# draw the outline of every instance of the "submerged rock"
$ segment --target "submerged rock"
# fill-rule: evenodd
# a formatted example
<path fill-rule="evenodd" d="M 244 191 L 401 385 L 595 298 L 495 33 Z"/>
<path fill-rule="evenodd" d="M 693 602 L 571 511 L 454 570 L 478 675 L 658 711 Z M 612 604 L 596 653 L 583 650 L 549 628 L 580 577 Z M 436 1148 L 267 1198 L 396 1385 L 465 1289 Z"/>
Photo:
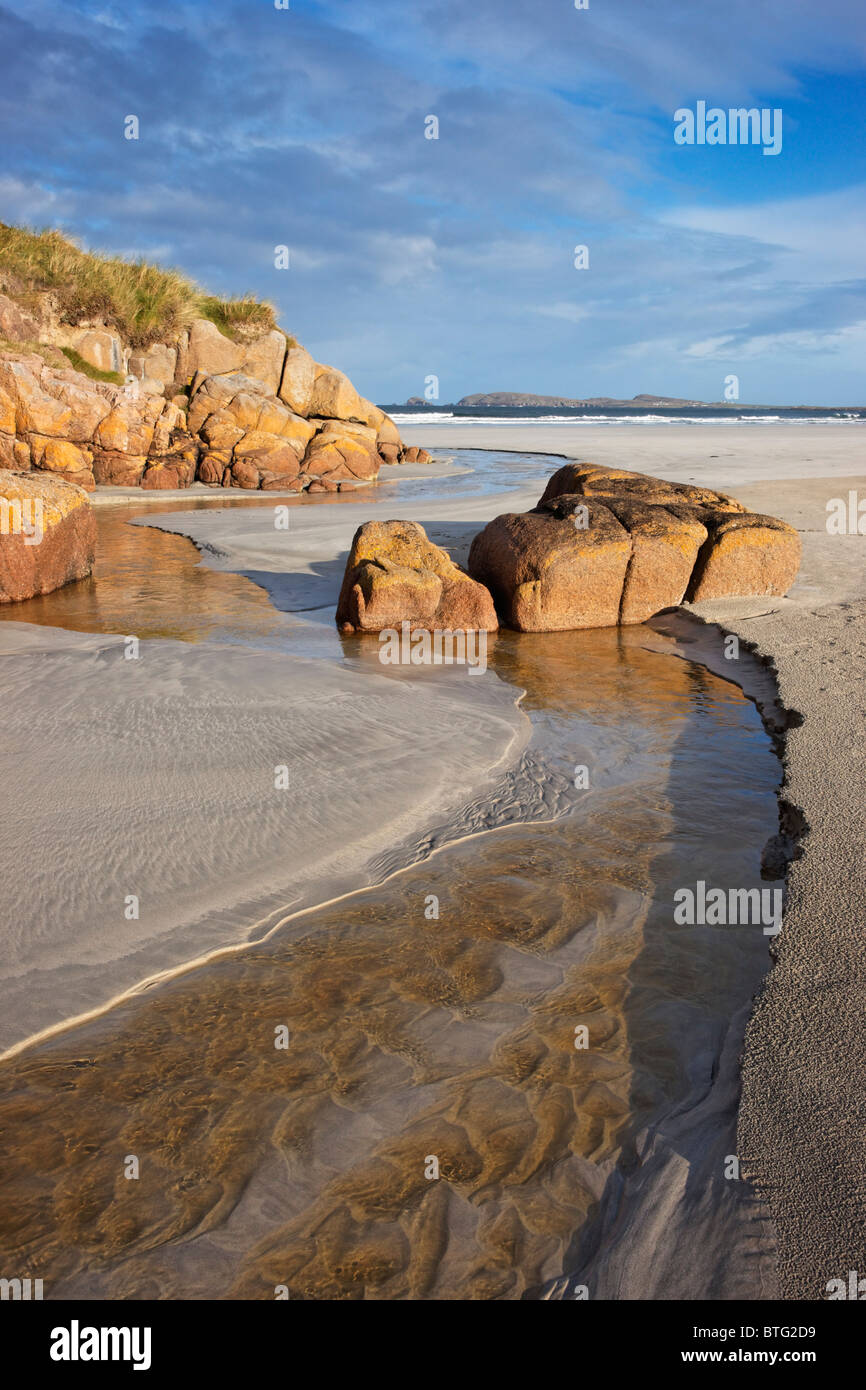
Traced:
<path fill-rule="evenodd" d="M 431 543 L 422 527 L 411 521 L 366 522 L 355 534 L 347 563 L 335 619 L 342 631 L 380 631 L 386 628 L 398 628 L 406 620 L 416 629 L 464 631 L 494 631 L 499 625 L 490 592 L 453 562 L 445 550 Z"/>

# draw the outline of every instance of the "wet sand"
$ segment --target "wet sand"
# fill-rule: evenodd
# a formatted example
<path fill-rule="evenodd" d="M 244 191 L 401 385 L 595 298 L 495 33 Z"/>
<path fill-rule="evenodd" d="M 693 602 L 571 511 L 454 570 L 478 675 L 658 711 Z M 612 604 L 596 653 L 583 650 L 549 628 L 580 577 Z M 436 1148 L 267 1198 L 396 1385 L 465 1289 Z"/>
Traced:
<path fill-rule="evenodd" d="M 347 1124 L 340 1083 L 348 1079 L 334 1066 L 335 1042 L 315 1041 L 310 1085 L 322 1104 L 314 1108 L 308 1131 L 301 1122 L 297 1169 L 292 1142 L 272 1139 L 268 1125 L 273 1118 L 276 1134 L 287 1103 L 285 1093 L 274 1097 L 258 1068 L 271 1061 L 273 1026 L 298 1002 L 302 1023 L 319 1009 L 304 992 L 314 993 L 310 977 L 303 974 L 300 1001 L 269 994 L 276 982 L 266 968 L 252 965 L 277 947 L 277 938 L 246 956 L 243 951 L 174 982 L 88 1026 L 98 1033 L 79 1029 L 7 1065 L 15 1067 L 14 1115 L 45 1118 L 37 1132 L 47 1136 L 52 1105 L 62 1111 L 63 1094 L 95 1079 L 91 1103 L 81 1094 L 66 1123 L 81 1119 L 81 1137 L 72 1143 L 68 1184 L 54 1182 L 67 1161 L 58 1148 L 46 1158 L 42 1178 L 37 1180 L 41 1159 L 20 1170 L 21 1217 L 4 1236 L 3 1247 L 22 1251 L 61 1288 L 85 1292 L 111 1291 L 112 1296 L 173 1296 L 208 1296 L 195 1290 L 214 1289 L 222 1297 L 273 1297 L 273 1283 L 289 1282 L 295 1297 L 570 1297 L 577 1278 L 589 1281 L 595 1297 L 770 1297 L 776 1292 L 773 1245 L 779 1233 L 782 1288 L 791 1277 L 785 1211 L 800 1219 L 800 1236 L 809 1225 L 809 1192 L 801 1205 L 789 1197 L 792 1185 L 780 1194 L 771 1169 L 773 1145 L 761 1129 L 764 1114 L 773 1113 L 769 1132 L 787 1142 L 792 1169 L 801 1160 L 802 1146 L 790 1120 L 797 1111 L 784 1087 L 768 1098 L 760 1089 L 773 1074 L 767 1051 L 779 1043 L 778 1029 L 756 1050 L 755 1031 L 780 970 L 775 970 L 749 1035 L 739 1149 L 762 1200 L 755 1199 L 746 1183 L 730 1183 L 720 1176 L 725 1156 L 738 1151 L 734 1134 L 738 1089 L 738 1057 L 751 994 L 758 987 L 767 958 L 766 939 L 734 953 L 736 968 L 719 969 L 726 952 L 717 948 L 701 956 L 690 939 L 681 953 L 687 965 L 672 958 L 668 917 L 661 927 L 653 927 L 647 884 L 658 881 L 664 837 L 645 833 L 656 811 L 676 824 L 675 845 L 691 822 L 676 819 L 675 800 L 664 790 L 658 803 L 642 786 L 637 803 L 624 808 L 611 801 L 611 821 L 595 806 L 597 824 L 615 831 L 617 875 L 623 872 L 623 825 L 642 814 L 640 849 L 625 852 L 630 874 L 606 886 L 613 898 L 587 898 L 593 920 L 624 924 L 596 944 L 581 925 L 579 902 L 557 884 L 560 915 L 552 924 L 546 914 L 551 891 L 528 913 L 527 941 L 520 940 L 524 917 L 512 921 L 511 896 L 517 883 L 535 884 L 535 870 L 540 861 L 548 883 L 569 878 L 562 865 L 582 861 L 584 839 L 601 864 L 605 847 L 585 828 L 576 845 L 559 839 L 574 822 L 564 801 L 554 807 L 556 826 L 538 827 L 506 828 L 528 787 L 537 815 L 543 810 L 538 777 L 528 773 L 524 754 L 521 778 L 510 783 L 504 827 L 463 844 L 448 846 L 449 832 L 436 841 L 445 847 L 423 867 L 414 895 L 438 872 L 438 865 L 475 847 L 472 873 L 454 861 L 444 887 L 459 880 L 470 903 L 472 883 L 489 872 L 492 892 L 460 927 L 459 947 L 450 936 L 455 924 L 440 928 L 444 954 L 430 962 L 429 923 L 407 932 L 407 972 L 388 958 L 393 939 L 393 898 L 379 904 L 379 936 L 368 951 L 366 918 L 355 919 L 356 905 L 322 921 L 327 952 L 311 926 L 309 952 L 324 965 L 315 988 L 335 991 L 335 1000 L 357 1003 L 366 1021 L 348 1055 L 366 1059 L 359 1078 L 349 1066 L 348 1081 L 360 1087 L 362 1120 Z M 540 1159 L 537 1170 L 519 1144 L 512 1167 L 489 1167 L 484 1137 L 497 1132 L 498 1105 L 485 1108 L 483 1086 L 503 1083 L 496 1048 L 490 1044 L 491 1031 L 504 1042 L 513 1035 L 540 1036 L 549 1056 L 550 1040 L 528 1004 L 538 958 L 558 973 L 538 976 L 538 999 L 549 997 L 558 1037 L 573 1026 L 575 1004 L 567 992 L 557 995 L 576 975 L 593 983 L 594 996 L 615 1014 L 613 1067 L 601 1076 L 613 1099 L 594 1120 L 583 1056 L 555 1057 L 554 1071 L 539 1072 L 542 1091 L 554 1079 L 566 1118 L 552 1140 L 532 1105 L 527 1112 Z M 814 538 L 807 534 L 802 582 L 809 594 L 778 603 L 776 617 L 801 614 L 805 603 L 815 603 L 819 621 L 842 576 L 856 592 L 859 537 L 846 550 L 844 537 L 830 548 L 823 528 L 822 483 L 804 479 L 806 451 L 818 447 L 828 427 L 816 427 L 816 434 L 798 426 L 773 447 L 784 455 L 768 464 L 756 445 L 736 444 L 741 456 L 729 473 L 716 472 L 717 461 L 704 457 L 700 473 L 681 434 L 670 432 L 667 443 L 656 433 L 654 446 L 668 449 L 666 466 L 634 453 L 603 461 L 734 487 L 746 501 L 784 515 L 811 508 Z M 232 540 L 230 524 L 202 514 L 174 523 L 214 549 L 203 556 L 213 570 L 240 568 L 267 586 L 284 609 L 326 607 L 339 563 L 326 557 L 353 518 L 339 506 L 325 519 L 322 511 L 309 509 L 310 528 L 304 528 L 308 556 L 297 574 L 281 578 L 279 556 L 265 554 L 250 529 L 255 513 L 245 508 L 241 541 Z M 102 1121 L 96 1113 L 96 1092 L 115 1095 L 114 1138 L 122 1146 L 165 1132 L 171 1157 L 159 1152 L 158 1163 L 169 1167 L 152 1201 L 116 1176 L 115 1154 L 106 1137 L 93 1139 Z M 482 519 L 516 504 L 512 496 L 492 502 L 491 498 L 426 509 L 431 532 L 453 544 L 457 554 Z M 249 1017 L 255 1017 L 256 1000 L 242 985 L 244 972 L 258 970 L 255 986 L 272 1001 L 267 1044 L 255 1058 L 244 1042 L 243 1011 L 232 1012 L 236 990 Z M 431 1024 L 433 1038 L 451 1039 L 442 1052 L 433 1048 L 432 1075 L 441 1079 L 440 1092 L 418 1088 L 419 1105 L 430 1104 L 416 1116 L 409 1101 L 416 1091 L 414 1049 L 428 1042 L 422 1025 L 444 1007 L 446 1021 Z M 454 1166 L 444 1186 L 419 1179 L 415 1164 L 419 1147 L 431 1154 L 432 1133 L 454 1135 L 434 1127 L 443 1123 L 459 1129 L 457 1148 L 439 1144 Z M 136 1016 L 136 1043 L 153 1029 L 143 1085 L 131 1078 L 125 1062 L 134 1035 L 123 1033 L 127 1010 L 157 1006 L 157 1016 Z M 468 1046 L 470 1035 L 454 1029 L 454 1010 L 491 1009 L 494 1025 L 486 1024 L 487 1055 Z M 388 1031 L 384 1048 L 374 1012 L 383 999 L 395 1002 L 395 1017 L 410 1034 L 417 1016 L 421 1037 L 410 1036 L 405 1057 Z M 784 499 L 775 483 L 764 489 L 768 499 L 751 498 L 741 482 L 746 466 L 759 478 L 770 468 L 784 468 Z M 493 958 L 475 948 L 489 945 L 490 923 L 496 923 L 496 897 L 509 904 L 504 923 L 518 940 L 496 940 Z M 478 1211 L 489 1203 L 492 1218 L 503 1218 L 493 1245 L 483 1240 L 484 1258 L 479 1260 Z M 774 806 L 765 825 L 752 825 L 748 851 L 753 860 L 777 826 Z M 834 496 L 856 464 L 841 448 L 828 467 L 836 473 L 828 494 Z M 768 605 L 740 605 L 744 637 L 751 638 Z M 502 991 L 513 977 L 519 998 L 518 1013 L 498 1015 Z M 698 1046 L 693 1073 L 684 1060 L 701 1031 L 705 1012 L 712 1040 Z M 305 1075 L 289 1087 L 304 1116 L 310 1102 Z M 221 1092 L 223 1072 L 240 1078 L 232 1096 L 237 1108 L 234 1113 Z M 831 1251 L 848 1251 L 838 1241 L 828 1198 L 825 1225 Z M 335 639 L 313 623 L 307 636 L 320 652 Z M 479 797 L 467 828 L 491 830 Z M 609 962 L 617 985 L 596 989 L 597 972 Z M 682 998 L 700 1001 L 695 1015 L 682 1014 L 680 1030 L 672 1024 L 682 1006 Z M 844 707 L 847 669 L 843 650 L 837 688 Z M 701 991 L 717 974 L 724 984 L 717 999 Z M 742 788 L 745 767 L 733 762 L 731 789 Z M 512 835 L 501 863 L 487 848 Z M 295 921 L 291 939 L 302 956 L 306 937 Z M 557 845 L 557 860 L 539 860 L 539 846 Z M 513 1123 L 527 1118 L 526 1096 L 520 1095 Z M 208 1013 L 196 1013 L 196 1000 L 204 982 Z M 464 441 L 471 448 L 484 447 L 476 426 Z M 547 1206 L 551 1193 L 566 1215 L 551 1217 Z M 632 989 L 632 981 L 645 982 L 648 1014 L 643 1012 L 640 988 Z M 338 1137 L 346 1123 L 351 1153 L 344 1153 Z M 178 1027 L 185 1043 L 173 1054 L 170 1040 Z M 329 944 L 348 935 L 347 956 Z M 787 1008 L 801 1003 L 783 983 Z M 708 753 L 717 777 L 720 764 L 719 749 Z M 554 440 L 544 434 L 534 447 L 555 448 Z M 736 812 L 729 824 L 746 827 L 749 821 Z M 91 1207 L 75 1198 L 92 1187 Z M 749 1136 L 741 1128 L 750 1112 L 755 1120 Z M 788 759 L 800 731 L 788 732 Z M 553 1179 L 560 1170 L 564 1176 L 565 1197 Z M 828 1069 L 818 1060 L 818 1079 L 827 1082 Z M 240 971 L 219 981 L 210 971 Z M 296 1185 L 300 1184 L 301 1206 L 291 1206 Z M 517 1090 L 531 1089 L 532 1068 Z M 234 1024 L 226 1033 L 218 1026 L 224 1015 Z M 698 669 L 668 656 L 665 664 Z M 487 1198 L 492 1173 L 497 1185 L 495 1197 Z M 726 881 L 743 881 L 742 867 L 734 872 Z M 857 900 L 856 865 L 849 884 Z M 425 1214 L 419 1225 L 410 1223 L 423 1205 Z M 849 451 L 859 436 L 846 430 Z M 768 1228 L 766 1210 L 773 1211 L 775 1230 Z M 411 515 L 407 505 L 386 514 Z M 707 829 L 718 837 L 718 815 Z M 814 1169 L 801 1178 L 807 1188 L 813 1180 Z M 216 1064 L 209 1073 L 208 1051 L 212 1048 Z M 692 852 L 686 882 L 691 881 L 695 857 Z M 396 1099 L 390 1110 L 386 1098 L 392 1087 Z M 267 1093 L 268 1104 L 259 1109 L 261 1089 Z M 731 614 L 719 613 L 727 626 L 734 623 Z M 231 1151 L 224 1161 L 219 1147 L 225 1143 Z M 391 1122 L 381 1120 L 376 1098 Z M 371 496 L 363 514 L 373 516 Z M 392 877 L 386 887 L 393 892 L 398 881 Z M 847 1194 L 857 1201 L 856 1183 Z M 303 621 L 285 612 L 284 621 Z M 468 950 L 467 970 L 459 965 Z M 847 1113 L 859 1115 L 856 1101 Z M 412 1138 L 415 1117 L 421 1128 Z M 527 866 L 513 874 L 509 865 Z M 437 446 L 430 437 L 416 441 Z M 181 1026 L 188 1014 L 195 1023 Z M 206 1258 L 197 1250 L 204 1240 Z M 842 1056 L 852 1059 L 850 1044 Z M 328 1079 L 323 1091 L 322 1067 Z"/>
<path fill-rule="evenodd" d="M 495 817 L 506 771 L 519 761 L 530 730 L 513 691 L 492 676 L 441 671 L 442 680 L 409 680 L 376 662 L 347 661 L 332 622 L 317 627 L 276 611 L 263 590 L 246 578 L 201 567 L 190 541 L 152 528 L 132 528 L 125 521 L 149 512 L 146 501 L 97 510 L 99 556 L 94 577 L 42 598 L 0 608 L 0 652 L 5 708 L 0 751 L 16 807 L 0 840 L 0 869 L 5 887 L 0 968 L 0 1052 L 111 1002 L 116 996 L 211 952 L 261 936 L 286 914 L 351 891 L 416 858 L 431 836 L 471 829 L 472 808 L 487 797 Z M 134 660 L 123 634 L 134 635 L 140 644 Z M 276 786 L 276 768 L 285 768 L 284 786 Z"/>
<path fill-rule="evenodd" d="M 407 442 L 427 447 L 536 448 L 731 489 L 748 506 L 780 516 L 799 528 L 804 542 L 801 573 L 786 599 L 722 601 L 699 606 L 697 615 L 739 636 L 773 672 L 792 723 L 784 740 L 783 853 L 798 856 L 789 868 L 783 931 L 773 947 L 776 959 L 747 1030 L 737 1149 L 746 1173 L 771 1215 L 778 1248 L 779 1295 L 788 1298 L 826 1298 L 828 1281 L 866 1270 L 866 1030 L 866 867 L 863 814 L 866 790 L 862 745 L 866 716 L 863 675 L 866 652 L 866 534 L 828 535 L 827 502 L 855 492 L 866 500 L 866 464 L 862 425 L 661 427 L 483 426 L 403 427 Z"/>
<path fill-rule="evenodd" d="M 507 826 L 451 844 L 380 886 L 305 915 L 261 945 L 215 961 L 1 1066 L 2 1169 L 7 1176 L 0 1254 L 45 1279 L 49 1297 L 273 1298 L 279 1285 L 294 1299 L 507 1299 L 538 1296 L 570 1266 L 582 1236 L 581 1269 L 593 1296 L 633 1297 L 655 1277 L 660 1297 L 765 1296 L 772 1288 L 772 1246 L 763 1216 L 744 1184 L 725 1181 L 721 1159 L 733 1144 L 731 1095 L 719 1106 L 719 1058 L 738 1049 L 744 1007 L 767 967 L 767 942 L 759 927 L 673 927 L 673 889 L 700 874 L 714 882 L 760 883 L 760 847 L 775 828 L 776 762 L 756 711 L 736 687 L 691 662 L 661 632 L 633 629 L 530 637 L 505 634 L 493 652 L 496 671 L 526 692 L 535 750 L 554 776 L 582 760 L 593 763 L 590 789 L 554 822 Z M 650 1271 L 638 1232 L 612 1266 L 606 1236 L 611 1193 L 627 1194 L 651 1137 L 695 1181 L 702 1161 L 714 1164 L 699 1223 L 687 1200 L 689 1230 L 673 1226 Z M 140 1161 L 139 1179 L 122 1176 L 130 1155 Z M 589 1046 L 576 1049 L 574 1030 L 586 1026 Z M 705 1110 L 712 1097 L 717 1107 L 708 1135 Z M 288 1047 L 274 1047 L 279 1027 L 288 1029 Z"/>

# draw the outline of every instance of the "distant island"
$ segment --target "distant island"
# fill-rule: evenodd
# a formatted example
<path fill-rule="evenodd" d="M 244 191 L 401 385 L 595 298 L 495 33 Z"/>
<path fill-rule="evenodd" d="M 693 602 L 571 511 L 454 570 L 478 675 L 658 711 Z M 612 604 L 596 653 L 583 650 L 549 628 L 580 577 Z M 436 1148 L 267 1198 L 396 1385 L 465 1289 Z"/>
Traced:
<path fill-rule="evenodd" d="M 626 399 L 606 397 L 573 398 L 524 392 L 510 392 L 471 393 L 450 404 L 414 396 L 401 403 L 382 403 L 380 408 L 390 414 L 404 412 L 451 413 L 467 415 L 480 414 L 494 410 L 518 413 L 548 410 L 581 413 L 597 410 L 638 413 L 661 409 L 672 412 L 716 412 L 737 414 L 745 412 L 776 413 L 804 412 L 811 414 L 846 412 L 863 413 L 864 406 L 813 406 L 802 404 L 794 406 L 748 403 L 737 401 L 709 401 L 656 395 L 645 393 Z"/>
<path fill-rule="evenodd" d="M 641 394 L 627 401 L 606 397 L 576 399 L 517 392 L 494 392 L 468 395 L 456 403 L 460 407 L 471 406 L 579 408 L 586 406 L 641 406 L 692 407 L 707 404 L 701 401 Z M 412 405 L 416 404 L 419 398 L 413 398 Z"/>

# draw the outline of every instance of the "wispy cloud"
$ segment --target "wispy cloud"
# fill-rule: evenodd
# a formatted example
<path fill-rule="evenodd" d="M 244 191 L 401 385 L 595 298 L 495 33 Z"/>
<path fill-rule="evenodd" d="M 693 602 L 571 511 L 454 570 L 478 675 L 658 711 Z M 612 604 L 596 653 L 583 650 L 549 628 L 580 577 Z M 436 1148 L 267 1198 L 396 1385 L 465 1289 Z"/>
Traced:
<path fill-rule="evenodd" d="M 862 229 L 866 215 L 866 177 L 843 105 L 846 78 L 866 68 L 866 8 L 852 0 L 731 0 L 721 8 L 684 1 L 606 0 L 581 13 L 566 2 L 526 5 L 523 0 L 323 1 L 285 11 L 240 0 L 150 0 L 143 6 L 100 0 L 0 0 L 0 219 L 62 225 L 92 245 L 164 257 L 220 292 L 255 290 L 278 304 L 286 327 L 318 353 L 348 369 L 364 392 L 383 401 L 419 393 L 429 372 L 439 374 L 443 398 L 498 386 L 567 394 L 634 394 L 642 390 L 719 398 L 724 373 L 743 365 L 744 399 L 864 398 Z M 785 105 L 785 152 L 776 160 L 750 160 L 751 151 L 674 150 L 672 110 L 699 97 L 726 104 Z M 572 251 L 579 242 L 590 246 L 590 269 L 575 270 Z M 291 246 L 291 271 L 273 268 L 276 244 Z M 123 118 L 140 116 L 141 140 L 123 140 Z M 425 140 L 425 118 L 438 116 L 439 140 Z"/>

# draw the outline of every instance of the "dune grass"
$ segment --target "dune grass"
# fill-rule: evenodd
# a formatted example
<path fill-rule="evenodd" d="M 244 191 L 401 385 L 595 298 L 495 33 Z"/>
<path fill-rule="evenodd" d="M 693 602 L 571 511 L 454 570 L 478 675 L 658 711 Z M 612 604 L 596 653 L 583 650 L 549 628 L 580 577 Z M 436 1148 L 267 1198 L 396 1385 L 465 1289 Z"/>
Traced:
<path fill-rule="evenodd" d="M 234 337 L 238 331 L 248 330 L 263 332 L 276 327 L 273 307 L 269 304 L 248 296 L 232 300 L 221 299 L 213 296 L 204 296 L 199 299 L 198 315 L 211 320 L 225 336 Z"/>
<path fill-rule="evenodd" d="M 55 229 L 32 230 L 0 223 L 0 272 L 6 271 L 29 293 L 50 289 L 56 296 L 63 321 L 74 325 L 86 319 L 101 319 L 133 347 L 145 348 L 178 332 L 198 317 L 210 318 L 227 337 L 277 327 L 273 306 L 250 295 L 237 299 L 221 299 L 208 295 L 182 273 L 146 262 L 88 253 Z"/>
<path fill-rule="evenodd" d="M 35 340 L 13 340 L 0 336 L 0 352 L 6 352 L 17 355 L 26 355 L 30 354 L 40 356 L 47 365 L 63 369 L 69 365 L 60 349 L 50 344 L 39 343 Z"/>
<path fill-rule="evenodd" d="M 75 349 L 63 346 L 60 350 L 67 359 L 72 367 L 92 379 L 118 385 L 123 385 L 126 379 L 123 374 L 98 368 L 85 360 Z"/>

